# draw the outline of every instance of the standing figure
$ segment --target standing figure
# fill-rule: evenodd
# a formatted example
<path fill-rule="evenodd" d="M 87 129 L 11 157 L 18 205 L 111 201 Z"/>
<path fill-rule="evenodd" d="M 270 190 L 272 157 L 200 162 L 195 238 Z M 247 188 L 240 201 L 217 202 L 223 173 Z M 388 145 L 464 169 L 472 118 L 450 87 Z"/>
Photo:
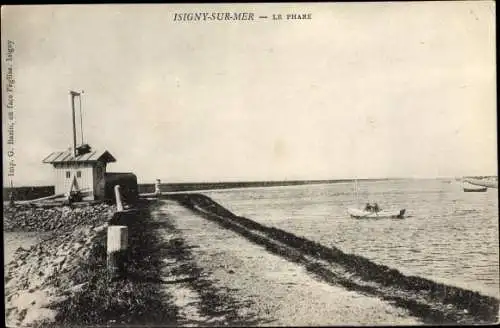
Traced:
<path fill-rule="evenodd" d="M 155 188 L 155 195 L 159 196 L 160 194 L 161 196 L 160 183 L 161 183 L 160 179 L 156 179 Z"/>

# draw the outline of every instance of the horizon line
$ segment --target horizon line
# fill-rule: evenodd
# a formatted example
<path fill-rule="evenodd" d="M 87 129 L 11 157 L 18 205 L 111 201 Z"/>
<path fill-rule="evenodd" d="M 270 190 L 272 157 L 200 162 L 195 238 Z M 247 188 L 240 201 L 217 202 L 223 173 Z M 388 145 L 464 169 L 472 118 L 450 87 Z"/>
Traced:
<path fill-rule="evenodd" d="M 398 180 L 417 180 L 440 179 L 453 179 L 462 178 L 485 177 L 498 177 L 497 173 L 496 175 L 467 175 L 455 176 L 413 177 L 409 176 L 405 177 L 388 177 L 366 178 L 343 178 L 321 179 L 293 179 L 271 180 L 234 180 L 202 181 L 172 181 L 165 179 L 160 179 L 160 183 L 163 185 L 185 185 L 208 184 L 242 184 L 249 183 L 312 183 L 345 182 L 357 180 L 364 181 Z M 31 185 L 25 184 L 17 185 L 13 184 L 12 188 L 31 187 L 43 187 L 52 186 L 54 185 L 45 183 L 41 184 L 36 183 Z M 155 180 L 145 180 L 141 181 L 138 181 L 138 185 L 145 184 L 154 184 Z M 4 184 L 3 189 L 11 188 L 10 184 Z"/>

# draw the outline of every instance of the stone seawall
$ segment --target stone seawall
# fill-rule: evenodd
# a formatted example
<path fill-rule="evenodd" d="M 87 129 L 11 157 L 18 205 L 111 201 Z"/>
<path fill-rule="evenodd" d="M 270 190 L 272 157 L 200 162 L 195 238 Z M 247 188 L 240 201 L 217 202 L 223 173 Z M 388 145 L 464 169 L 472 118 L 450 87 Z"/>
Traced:
<path fill-rule="evenodd" d="M 3 210 L 4 226 L 4 231 L 23 232 L 27 232 L 54 231 L 58 232 L 71 231 L 78 227 L 88 225 L 93 225 L 105 221 L 107 217 L 112 211 L 112 207 L 106 204 L 103 203 L 99 204 L 87 204 L 68 206 L 40 205 L 34 204 L 19 204 L 12 206 L 5 206 Z"/>
<path fill-rule="evenodd" d="M 4 208 L 4 231 L 29 232 L 51 232 L 48 236 L 35 245 L 25 249 L 21 247 L 16 250 L 11 261 L 5 265 L 5 307 L 6 322 L 8 326 L 33 326 L 38 324 L 49 323 L 55 320 L 57 312 L 53 307 L 70 297 L 74 293 L 84 288 L 84 284 L 76 285 L 71 277 L 78 271 L 81 263 L 86 261 L 94 245 L 95 238 L 106 228 L 108 219 L 114 210 L 111 206 L 103 204 L 80 207 L 53 207 L 47 208 L 25 205 L 19 205 Z"/>
<path fill-rule="evenodd" d="M 22 206 L 4 209 L 4 214 L 11 230 L 20 231 L 38 231 L 47 236 L 40 242 L 28 248 L 19 248 L 14 254 L 13 259 L 5 266 L 6 324 L 11 327 L 87 327 L 141 324 L 161 324 L 176 326 L 176 308 L 171 305 L 159 287 L 161 281 L 158 276 L 161 266 L 161 261 L 157 256 L 161 246 L 156 238 L 149 214 L 150 202 L 140 201 L 133 210 L 128 211 L 123 222 L 129 229 L 127 257 L 126 261 L 127 275 L 121 279 L 111 279 L 107 265 L 107 227 L 113 224 L 117 216 L 114 207 L 102 204 L 68 207 L 38 207 Z"/>

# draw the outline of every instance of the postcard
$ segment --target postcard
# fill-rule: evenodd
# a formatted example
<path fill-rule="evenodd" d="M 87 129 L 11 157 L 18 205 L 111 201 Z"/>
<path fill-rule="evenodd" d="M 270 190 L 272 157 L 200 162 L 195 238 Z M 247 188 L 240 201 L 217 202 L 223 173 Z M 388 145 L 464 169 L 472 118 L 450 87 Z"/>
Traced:
<path fill-rule="evenodd" d="M 325 326 L 488 324 L 499 323 L 499 231 L 496 102 L 496 5 L 494 1 L 386 2 L 42 5 L 2 6 L 2 98 L 5 308 L 7 327 L 184 326 Z"/>

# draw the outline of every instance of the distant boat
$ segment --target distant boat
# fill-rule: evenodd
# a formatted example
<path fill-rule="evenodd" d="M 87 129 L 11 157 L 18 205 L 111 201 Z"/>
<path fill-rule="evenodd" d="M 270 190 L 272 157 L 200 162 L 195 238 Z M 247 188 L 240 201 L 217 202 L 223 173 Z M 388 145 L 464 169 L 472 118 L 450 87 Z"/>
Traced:
<path fill-rule="evenodd" d="M 480 185 L 476 185 L 475 183 L 468 180 L 465 180 L 463 183 L 463 191 L 466 192 L 486 192 L 488 188 L 488 187 Z"/>
<path fill-rule="evenodd" d="M 464 192 L 486 192 L 488 188 L 486 187 L 477 187 L 469 188 L 465 187 L 463 188 Z"/>
<path fill-rule="evenodd" d="M 406 209 L 395 209 L 385 210 L 379 209 L 377 204 L 374 206 L 368 204 L 364 209 L 350 208 L 347 209 L 348 214 L 353 218 L 360 219 L 374 219 L 395 218 L 403 218 L 406 211 Z M 356 201 L 359 207 L 358 187 L 356 179 L 355 181 L 355 188 L 354 186 L 356 197 Z"/>

